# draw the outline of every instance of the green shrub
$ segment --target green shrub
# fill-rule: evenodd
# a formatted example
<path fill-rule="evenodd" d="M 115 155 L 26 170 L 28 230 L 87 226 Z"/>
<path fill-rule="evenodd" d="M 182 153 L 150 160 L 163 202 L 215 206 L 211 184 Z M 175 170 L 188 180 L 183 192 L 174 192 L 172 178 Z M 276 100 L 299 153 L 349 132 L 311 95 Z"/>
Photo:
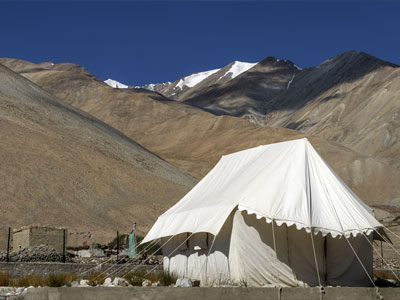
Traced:
<path fill-rule="evenodd" d="M 177 274 L 161 271 L 163 272 L 153 272 L 148 274 L 144 271 L 138 270 L 137 271 L 133 271 L 128 273 L 124 275 L 124 277 L 128 282 L 130 285 L 135 286 L 142 286 L 143 281 L 147 279 L 153 283 L 157 282 L 159 281 L 161 285 L 166 286 L 170 286 L 171 284 L 175 284 L 177 279 Z"/>
<path fill-rule="evenodd" d="M 135 286 L 142 286 L 142 282 L 146 279 L 145 276 L 146 272 L 142 271 L 132 271 L 134 272 L 130 272 L 124 275 L 124 277 L 128 282 L 130 285 Z"/>
<path fill-rule="evenodd" d="M 158 274 L 158 278 L 160 282 L 161 285 L 165 286 L 169 286 L 172 284 L 174 284 L 175 286 L 178 277 L 176 274 L 168 272 L 162 271 L 162 272 Z"/>
<path fill-rule="evenodd" d="M 0 272 L 0 286 L 11 286 L 13 285 L 13 281 L 12 277 L 7 273 L 9 272 Z"/>
<path fill-rule="evenodd" d="M 101 272 L 92 272 L 87 276 L 83 278 L 89 281 L 88 283 L 91 287 L 92 286 L 102 285 L 107 277 L 106 274 L 105 274 Z"/>

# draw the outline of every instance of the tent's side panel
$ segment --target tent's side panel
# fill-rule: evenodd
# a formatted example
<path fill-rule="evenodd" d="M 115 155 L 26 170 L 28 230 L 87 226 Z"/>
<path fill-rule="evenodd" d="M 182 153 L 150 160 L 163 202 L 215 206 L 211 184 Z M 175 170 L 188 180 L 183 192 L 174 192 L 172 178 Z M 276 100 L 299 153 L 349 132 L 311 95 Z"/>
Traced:
<path fill-rule="evenodd" d="M 286 226 L 276 226 L 272 227 L 272 223 L 268 224 L 264 219 L 257 219 L 255 215 L 248 215 L 246 212 L 236 211 L 233 222 L 231 244 L 229 258 L 232 279 L 237 282 L 251 286 L 266 286 L 270 285 L 291 286 L 297 286 L 298 283 L 289 265 Z M 275 254 L 275 247 L 278 254 Z M 274 245 L 274 235 L 275 237 L 275 246 Z"/>
<path fill-rule="evenodd" d="M 209 246 L 212 247 L 210 254 L 209 254 L 205 268 L 206 268 L 206 278 L 203 282 L 203 285 L 212 286 L 222 285 L 231 283 L 231 273 L 229 261 L 229 252 L 231 240 L 232 225 L 233 219 L 233 212 L 228 218 L 219 233 L 216 237 L 213 246 L 212 244 L 213 236 L 209 234 L 210 238 Z"/>
<path fill-rule="evenodd" d="M 371 279 L 373 279 L 373 250 L 371 244 L 367 241 L 366 236 L 361 234 L 356 237 L 352 237 L 347 239 L 343 237 L 339 238 L 332 238 L 329 234 L 327 237 L 327 252 L 326 256 L 327 266 L 327 284 L 335 286 L 371 286 L 372 284 L 366 272 L 367 271 Z M 355 250 L 365 269 L 365 271 L 361 265 L 354 252 Z M 372 233 L 368 238 L 372 244 Z M 352 250 L 348 242 L 350 242 L 354 250 Z"/>
<path fill-rule="evenodd" d="M 187 277 L 188 272 L 187 268 L 188 254 L 187 256 L 188 247 L 188 243 L 183 241 L 188 238 L 186 233 L 182 233 L 173 237 L 170 241 L 169 239 L 170 237 L 163 238 L 161 242 L 164 245 L 162 249 L 163 257 L 164 255 L 163 262 L 163 268 L 165 272 L 173 273 L 179 277 Z"/>
<path fill-rule="evenodd" d="M 324 240 L 321 234 L 313 235 L 312 236 L 303 229 L 299 230 L 294 226 L 288 227 L 288 247 L 290 263 L 293 271 L 299 281 L 304 283 L 309 286 L 318 286 L 320 280 L 323 285 L 324 284 L 325 272 Z M 317 265 L 318 267 L 318 274 L 317 271 Z M 319 272 L 319 278 L 317 277 Z"/>

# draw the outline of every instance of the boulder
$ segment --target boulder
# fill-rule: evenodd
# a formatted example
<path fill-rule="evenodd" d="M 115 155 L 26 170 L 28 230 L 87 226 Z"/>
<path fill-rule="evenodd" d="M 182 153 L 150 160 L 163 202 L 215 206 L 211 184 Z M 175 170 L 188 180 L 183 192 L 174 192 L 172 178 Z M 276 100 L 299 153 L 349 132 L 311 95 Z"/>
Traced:
<path fill-rule="evenodd" d="M 108 277 L 107 277 L 104 282 L 103 285 L 104 286 L 114 286 L 112 280 L 112 278 Z"/>
<path fill-rule="evenodd" d="M 89 286 L 89 280 L 81 280 L 79 284 L 81 286 Z"/>
<path fill-rule="evenodd" d="M 115 276 L 113 283 L 114 286 L 129 286 L 129 283 L 124 278 L 116 277 Z"/>
<path fill-rule="evenodd" d="M 79 282 L 77 281 L 72 281 L 70 284 L 71 287 L 78 287 L 79 286 Z"/>
<path fill-rule="evenodd" d="M 192 287 L 193 285 L 192 281 L 188 278 L 178 278 L 176 282 L 176 287 Z"/>
<path fill-rule="evenodd" d="M 146 281 L 145 279 L 142 283 L 142 286 L 146 286 L 144 287 L 151 286 L 152 285 L 151 281 L 146 279 Z"/>

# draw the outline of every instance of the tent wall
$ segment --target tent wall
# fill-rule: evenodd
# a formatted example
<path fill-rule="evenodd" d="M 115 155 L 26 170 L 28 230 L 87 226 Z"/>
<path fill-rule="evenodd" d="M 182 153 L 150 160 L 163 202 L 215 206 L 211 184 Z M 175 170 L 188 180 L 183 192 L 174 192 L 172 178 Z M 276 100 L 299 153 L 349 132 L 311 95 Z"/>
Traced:
<path fill-rule="evenodd" d="M 334 286 L 340 285 L 353 286 L 372 286 L 371 282 L 363 268 L 362 268 L 353 251 L 344 237 L 340 238 L 332 238 L 331 236 L 327 236 L 327 253 L 326 257 L 327 271 L 327 284 Z M 357 237 L 353 237 L 348 239 L 358 256 L 361 260 L 370 277 L 373 279 L 373 250 L 370 243 L 366 239 L 365 235 L 358 235 Z M 372 234 L 367 236 L 372 244 Z"/>
<path fill-rule="evenodd" d="M 163 247 L 162 251 L 164 256 L 163 263 L 164 271 L 176 274 L 180 277 L 188 277 L 194 279 L 199 279 L 203 285 L 218 285 L 231 282 L 230 273 L 229 252 L 232 228 L 233 216 L 233 212 L 227 219 L 213 244 L 214 236 L 210 234 L 202 233 L 194 234 L 188 241 L 188 243 L 184 243 L 185 247 L 179 247 L 178 251 L 173 252 L 189 235 L 185 233 L 177 235 Z M 206 249 L 194 250 L 199 244 L 206 245 Z M 169 239 L 165 238 L 161 240 L 163 244 Z M 213 243 L 211 251 L 210 248 Z"/>
<path fill-rule="evenodd" d="M 276 254 L 275 255 L 272 231 L 272 223 L 268 224 L 264 219 L 259 220 L 253 215 L 249 215 L 244 212 L 236 211 L 233 223 L 230 258 L 229 259 L 231 263 L 232 276 L 236 282 L 246 282 L 249 286 L 278 285 L 296 286 L 297 282 L 289 265 L 288 249 L 287 244 L 287 230 L 285 226 L 279 227 L 274 225 L 275 238 L 275 242 L 278 255 L 278 260 Z"/>
<path fill-rule="evenodd" d="M 297 230 L 295 226 L 288 227 L 284 224 L 280 226 L 266 222 L 263 218 L 259 219 L 253 214 L 236 210 L 230 216 L 215 239 L 213 247 L 210 251 L 214 236 L 206 233 L 195 233 L 178 251 L 172 252 L 190 235 L 186 233 L 177 235 L 163 247 L 164 263 L 164 270 L 176 274 L 181 277 L 188 277 L 194 279 L 200 279 L 202 285 L 218 285 L 230 283 L 246 284 L 250 286 L 264 286 L 268 285 L 291 286 L 318 286 L 319 282 L 317 274 L 312 244 L 311 235 L 304 230 Z M 315 250 L 321 283 L 325 285 L 360 286 L 367 286 L 371 283 L 344 237 L 334 239 L 329 235 L 325 237 L 320 233 L 313 236 Z M 355 250 L 370 274 L 372 274 L 372 248 L 364 236 L 360 235 L 355 238 L 349 238 Z"/>

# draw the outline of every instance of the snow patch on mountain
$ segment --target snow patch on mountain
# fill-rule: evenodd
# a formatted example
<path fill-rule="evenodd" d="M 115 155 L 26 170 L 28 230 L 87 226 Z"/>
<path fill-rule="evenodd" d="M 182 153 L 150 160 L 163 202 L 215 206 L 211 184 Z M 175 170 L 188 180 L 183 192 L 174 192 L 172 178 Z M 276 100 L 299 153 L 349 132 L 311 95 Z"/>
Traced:
<path fill-rule="evenodd" d="M 299 70 L 303 70 L 303 69 L 294 64 L 294 68 L 295 67 Z"/>
<path fill-rule="evenodd" d="M 186 86 L 190 88 L 196 85 L 206 78 L 220 70 L 221 69 L 215 69 L 213 70 L 212 70 L 196 73 L 185 77 L 179 80 L 179 82 L 177 83 L 175 88 L 178 88 L 183 89 L 184 86 Z"/>
<path fill-rule="evenodd" d="M 118 88 L 123 89 L 128 88 L 128 86 L 117 81 L 112 79 L 108 79 L 104 81 L 106 84 L 114 88 Z"/>
<path fill-rule="evenodd" d="M 293 74 L 292 78 L 290 80 L 287 85 L 287 88 L 285 89 L 289 89 L 290 86 L 293 81 L 293 80 L 295 76 L 295 74 Z"/>
<path fill-rule="evenodd" d="M 155 89 L 155 84 L 151 83 L 147 85 L 146 84 L 146 88 L 152 91 L 156 90 Z"/>
<path fill-rule="evenodd" d="M 235 61 L 227 73 L 220 77 L 220 79 L 230 73 L 231 73 L 231 79 L 232 79 L 238 76 L 242 73 L 245 72 L 257 64 L 258 63 L 249 63 L 245 62 Z"/>

